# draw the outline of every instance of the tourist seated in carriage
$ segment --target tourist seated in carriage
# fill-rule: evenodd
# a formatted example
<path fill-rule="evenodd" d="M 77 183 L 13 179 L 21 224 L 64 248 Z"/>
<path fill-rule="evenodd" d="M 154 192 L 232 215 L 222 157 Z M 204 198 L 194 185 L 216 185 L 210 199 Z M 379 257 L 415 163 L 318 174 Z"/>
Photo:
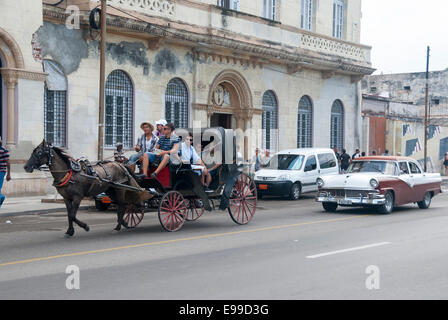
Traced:
<path fill-rule="evenodd" d="M 158 166 L 155 172 L 151 174 L 151 178 L 156 179 L 158 174 L 169 164 L 170 156 L 173 155 L 178 154 L 181 144 L 180 145 L 181 140 L 178 136 L 174 134 L 175 127 L 172 123 L 168 123 L 163 129 L 163 134 L 157 143 L 154 152 L 146 152 L 143 157 L 143 173 L 145 177 L 148 177 L 149 164 L 159 165 Z"/>
<path fill-rule="evenodd" d="M 193 135 L 190 132 L 184 142 L 182 143 L 180 148 L 179 155 L 183 164 L 187 164 L 191 165 L 192 170 L 196 172 L 201 177 L 202 185 L 204 185 L 204 179 L 209 175 L 209 171 L 199 155 L 193 146 Z M 205 192 L 211 192 L 211 190 L 205 185 Z"/>
<path fill-rule="evenodd" d="M 154 151 L 159 139 L 154 133 L 154 127 L 151 123 L 147 122 L 143 122 L 140 127 L 144 133 L 138 140 L 136 147 L 135 145 L 135 150 L 137 154 L 132 155 L 127 163 L 133 172 L 135 172 L 137 163 L 142 163 L 144 155 L 148 152 L 154 152 Z"/>

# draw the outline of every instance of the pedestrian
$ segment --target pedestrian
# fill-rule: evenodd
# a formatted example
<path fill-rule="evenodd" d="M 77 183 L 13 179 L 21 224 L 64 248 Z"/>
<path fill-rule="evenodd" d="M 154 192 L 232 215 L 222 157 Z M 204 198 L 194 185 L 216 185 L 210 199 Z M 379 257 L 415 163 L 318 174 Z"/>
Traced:
<path fill-rule="evenodd" d="M 445 170 L 445 176 L 448 176 L 448 152 L 446 152 L 444 157 L 444 161 L 443 163 Z"/>
<path fill-rule="evenodd" d="M 366 152 L 362 152 L 361 155 L 361 157 L 366 157 Z"/>
<path fill-rule="evenodd" d="M 270 150 L 266 149 L 264 154 L 261 158 L 261 167 L 263 168 L 267 166 L 268 166 L 269 163 L 271 159 L 270 152 Z"/>
<path fill-rule="evenodd" d="M 341 167 L 342 173 L 345 173 L 347 170 L 349 166 L 351 158 L 346 152 L 346 149 L 344 149 L 342 150 L 341 159 Z"/>
<path fill-rule="evenodd" d="M 373 150 L 372 152 L 372 156 L 376 156 L 377 154 L 376 150 Z"/>
<path fill-rule="evenodd" d="M 1 189 L 2 190 L 5 177 L 7 182 L 11 181 L 10 169 L 9 154 L 8 150 L 5 149 L 2 145 L 2 140 L 0 136 L 0 209 L 6 197 L 6 196 L 1 193 Z"/>
<path fill-rule="evenodd" d="M 256 173 L 257 172 L 260 171 L 261 167 L 261 162 L 260 149 L 258 148 L 256 148 L 255 153 L 255 155 L 253 159 L 252 164 L 254 165 L 254 169 Z"/>
<path fill-rule="evenodd" d="M 353 160 L 357 159 L 361 157 L 361 154 L 359 149 L 356 149 L 355 154 L 352 155 L 352 160 Z"/>
<path fill-rule="evenodd" d="M 341 165 L 341 160 L 339 151 L 337 147 L 336 147 L 334 148 L 333 149 L 338 163 L 339 169 Z"/>
<path fill-rule="evenodd" d="M 114 158 L 115 162 L 121 163 L 123 164 L 129 161 L 128 160 L 126 157 L 125 157 L 123 149 L 123 143 L 120 142 L 116 144 L 116 149 L 114 152 Z"/>
<path fill-rule="evenodd" d="M 384 154 L 382 155 L 385 156 L 389 156 L 390 154 L 389 155 L 389 151 L 390 150 L 386 149 Z"/>

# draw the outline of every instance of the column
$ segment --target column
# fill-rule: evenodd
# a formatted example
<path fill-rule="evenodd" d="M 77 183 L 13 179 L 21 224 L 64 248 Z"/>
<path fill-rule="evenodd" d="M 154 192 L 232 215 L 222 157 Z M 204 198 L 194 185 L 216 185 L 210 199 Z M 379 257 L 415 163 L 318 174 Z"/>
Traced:
<path fill-rule="evenodd" d="M 15 145 L 15 89 L 17 85 L 18 81 L 18 76 L 13 74 L 7 73 L 3 73 L 4 80 L 7 91 L 7 138 L 6 143 L 7 147 Z"/>

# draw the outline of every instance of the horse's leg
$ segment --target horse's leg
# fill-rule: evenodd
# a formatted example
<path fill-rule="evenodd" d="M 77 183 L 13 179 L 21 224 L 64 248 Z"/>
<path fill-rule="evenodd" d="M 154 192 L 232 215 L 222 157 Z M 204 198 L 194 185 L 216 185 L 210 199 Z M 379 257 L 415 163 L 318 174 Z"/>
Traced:
<path fill-rule="evenodd" d="M 73 211 L 73 205 L 72 200 L 71 200 L 64 198 L 64 201 L 67 209 L 67 213 L 69 225 L 69 227 L 65 235 L 68 239 L 68 237 L 73 237 L 75 232 L 73 225 L 74 220 L 72 219 L 74 218 Z"/>
<path fill-rule="evenodd" d="M 118 202 L 117 207 L 117 221 L 118 223 L 116 229 L 115 227 L 115 231 L 120 231 L 122 226 L 123 226 L 127 229 L 129 228 L 127 223 L 124 220 L 124 216 L 126 209 L 125 196 L 125 192 L 121 191 L 116 193 Z"/>
<path fill-rule="evenodd" d="M 81 221 L 76 218 L 77 212 L 79 209 L 81 202 L 81 198 L 74 200 L 72 206 L 73 204 L 73 216 L 74 214 L 73 220 L 78 226 L 82 228 L 87 232 L 91 231 L 90 230 L 89 226 L 85 223 Z"/>

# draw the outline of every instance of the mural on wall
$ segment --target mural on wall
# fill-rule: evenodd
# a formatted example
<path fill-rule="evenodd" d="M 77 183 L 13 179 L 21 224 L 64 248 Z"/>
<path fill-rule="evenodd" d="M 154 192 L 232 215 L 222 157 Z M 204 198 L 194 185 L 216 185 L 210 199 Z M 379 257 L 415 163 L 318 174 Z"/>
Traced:
<path fill-rule="evenodd" d="M 413 155 L 418 152 L 422 151 L 422 146 L 419 138 L 415 139 L 414 139 L 406 141 L 406 150 L 405 154 L 408 158 L 409 157 Z"/>
<path fill-rule="evenodd" d="M 448 137 L 447 137 L 440 140 L 439 155 L 439 160 L 445 159 L 444 158 L 444 154 L 448 152 Z"/>

